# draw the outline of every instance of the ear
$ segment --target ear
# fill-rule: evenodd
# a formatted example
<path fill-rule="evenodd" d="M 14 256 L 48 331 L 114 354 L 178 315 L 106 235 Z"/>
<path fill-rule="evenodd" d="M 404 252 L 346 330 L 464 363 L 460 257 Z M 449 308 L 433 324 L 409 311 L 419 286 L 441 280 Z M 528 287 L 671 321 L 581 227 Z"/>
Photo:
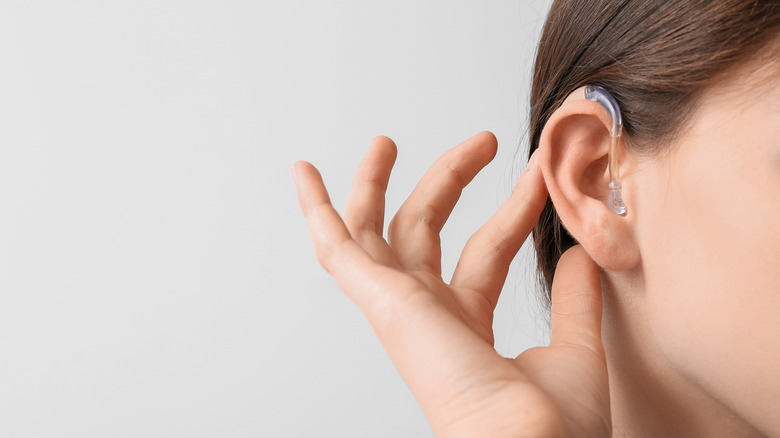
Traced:
<path fill-rule="evenodd" d="M 611 120 L 606 110 L 596 102 L 584 100 L 567 102 L 554 113 L 546 124 L 541 135 L 538 156 L 539 163 L 552 201 L 559 216 L 565 227 L 600 267 L 609 271 L 622 271 L 635 267 L 641 260 L 633 222 L 631 171 L 633 167 L 623 144 L 620 145 L 620 164 L 623 198 L 629 211 L 623 217 L 611 211 L 606 204 L 609 193 L 608 154 L 609 149 Z"/>

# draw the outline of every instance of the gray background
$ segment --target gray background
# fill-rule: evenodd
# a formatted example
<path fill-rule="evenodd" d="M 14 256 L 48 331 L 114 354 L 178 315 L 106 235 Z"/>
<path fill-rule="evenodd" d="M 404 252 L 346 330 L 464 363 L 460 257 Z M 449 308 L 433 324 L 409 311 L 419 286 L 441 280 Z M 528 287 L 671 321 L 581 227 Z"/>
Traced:
<path fill-rule="evenodd" d="M 524 161 L 514 159 L 518 148 L 524 151 L 532 59 L 549 1 L 337 1 L 252 2 L 248 1 L 0 1 L 0 437 L 340 436 L 357 437 L 433 436 L 424 416 L 363 317 L 316 262 L 291 181 L 289 165 L 302 158 L 320 167 L 336 207 L 343 208 L 353 171 L 373 136 L 388 135 L 399 145 L 399 156 L 388 193 L 388 214 L 395 212 L 428 166 L 444 151 L 481 130 L 492 130 L 499 139 L 499 155 L 465 192 L 443 232 L 444 274 L 447 279 L 466 240 L 507 197 Z M 546 327 L 532 287 L 531 259 L 526 248 L 516 261 L 496 313 L 497 350 L 508 356 L 546 341 Z"/>

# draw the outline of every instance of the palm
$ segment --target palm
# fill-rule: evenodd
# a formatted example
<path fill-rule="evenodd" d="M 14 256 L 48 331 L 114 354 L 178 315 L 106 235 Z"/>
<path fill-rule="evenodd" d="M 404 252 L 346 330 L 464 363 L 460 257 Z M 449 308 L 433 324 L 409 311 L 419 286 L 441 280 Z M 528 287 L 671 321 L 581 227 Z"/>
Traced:
<path fill-rule="evenodd" d="M 539 169 L 525 172 L 511 197 L 482 228 L 469 239 L 449 285 L 441 279 L 439 233 L 465 186 L 495 155 L 495 137 L 483 133 L 468 140 L 441 157 L 426 174 L 388 226 L 388 239 L 383 239 L 384 195 L 396 152 L 391 140 L 378 137 L 359 167 L 347 203 L 343 221 L 333 209 L 317 171 L 308 164 L 296 165 L 296 178 L 299 195 L 320 263 L 335 277 L 341 287 L 363 311 L 395 364 L 419 401 L 438 436 L 517 436 L 520 431 L 530 436 L 607 436 L 610 428 L 606 367 L 600 339 L 600 294 L 598 272 L 580 249 L 564 256 L 574 260 L 571 275 L 557 275 L 552 314 L 553 336 L 551 347 L 531 349 L 514 359 L 502 358 L 493 348 L 492 316 L 511 261 L 532 228 L 547 198 Z M 558 287 L 560 278 L 571 283 Z"/>
<path fill-rule="evenodd" d="M 425 272 L 410 272 L 410 275 L 425 286 L 425 290 L 451 315 L 459 320 L 483 340 L 490 345 L 494 343 L 492 323 L 493 319 L 493 306 L 481 294 L 474 290 L 461 287 L 453 287 L 447 284 L 440 278 Z"/>

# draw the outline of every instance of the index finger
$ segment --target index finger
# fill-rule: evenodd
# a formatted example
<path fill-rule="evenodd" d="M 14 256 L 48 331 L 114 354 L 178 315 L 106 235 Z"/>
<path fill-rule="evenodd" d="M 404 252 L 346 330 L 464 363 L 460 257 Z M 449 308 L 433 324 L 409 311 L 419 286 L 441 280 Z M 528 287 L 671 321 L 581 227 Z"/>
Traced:
<path fill-rule="evenodd" d="M 547 192 L 542 173 L 538 167 L 535 155 L 531 158 L 525 171 L 518 180 L 512 193 L 508 199 L 488 221 L 467 241 L 452 278 L 451 285 L 477 291 L 495 308 L 500 293 L 512 260 L 521 247 L 532 230 L 544 207 L 547 197 Z"/>

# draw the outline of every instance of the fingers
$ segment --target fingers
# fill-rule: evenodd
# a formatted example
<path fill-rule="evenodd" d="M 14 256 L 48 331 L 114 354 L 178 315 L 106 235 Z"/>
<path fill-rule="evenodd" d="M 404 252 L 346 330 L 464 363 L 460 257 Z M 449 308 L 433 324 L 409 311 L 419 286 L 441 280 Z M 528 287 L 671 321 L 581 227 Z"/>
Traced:
<path fill-rule="evenodd" d="M 352 238 L 347 228 L 331 204 L 328 194 L 318 171 L 311 164 L 301 161 L 294 164 L 292 170 L 298 194 L 299 203 L 304 214 L 319 262 L 337 281 L 342 290 L 363 310 L 370 299 L 370 293 L 389 268 L 385 268 L 374 261 Z"/>
<path fill-rule="evenodd" d="M 348 198 L 344 215 L 344 220 L 350 230 L 359 232 L 370 231 L 382 237 L 384 220 L 385 202 L 385 195 L 392 168 L 397 156 L 397 149 L 393 141 L 387 137 L 379 136 L 374 138 L 367 152 L 359 165 L 353 180 Z"/>
<path fill-rule="evenodd" d="M 493 308 L 495 307 L 512 260 L 532 230 L 541 213 L 547 198 L 547 192 L 541 172 L 533 156 L 523 174 L 519 178 L 511 195 L 492 217 L 470 238 L 466 244 L 452 278 L 451 286 L 474 290 L 484 296 Z"/>
<path fill-rule="evenodd" d="M 397 156 L 397 149 L 393 141 L 387 137 L 379 136 L 373 139 L 371 145 L 358 166 L 348 197 L 344 215 L 344 221 L 353 238 L 376 260 L 385 264 L 393 263 L 392 255 L 383 238 L 383 229 L 385 209 L 385 195 L 392 168 Z"/>
<path fill-rule="evenodd" d="M 485 131 L 466 140 L 440 157 L 425 174 L 406 201 L 401 207 L 388 228 L 388 238 L 399 262 L 405 268 L 411 270 L 427 270 L 439 276 L 441 271 L 441 252 L 439 234 L 459 198 L 464 187 L 475 177 L 478 172 L 494 158 L 497 148 L 497 140 L 492 133 Z"/>
<path fill-rule="evenodd" d="M 601 335 L 602 300 L 599 269 L 590 257 L 579 244 L 566 251 L 561 257 L 556 268 L 552 290 L 552 301 L 551 324 L 552 331 L 551 346 L 569 344 L 587 347 L 603 357 L 603 347 Z"/>

